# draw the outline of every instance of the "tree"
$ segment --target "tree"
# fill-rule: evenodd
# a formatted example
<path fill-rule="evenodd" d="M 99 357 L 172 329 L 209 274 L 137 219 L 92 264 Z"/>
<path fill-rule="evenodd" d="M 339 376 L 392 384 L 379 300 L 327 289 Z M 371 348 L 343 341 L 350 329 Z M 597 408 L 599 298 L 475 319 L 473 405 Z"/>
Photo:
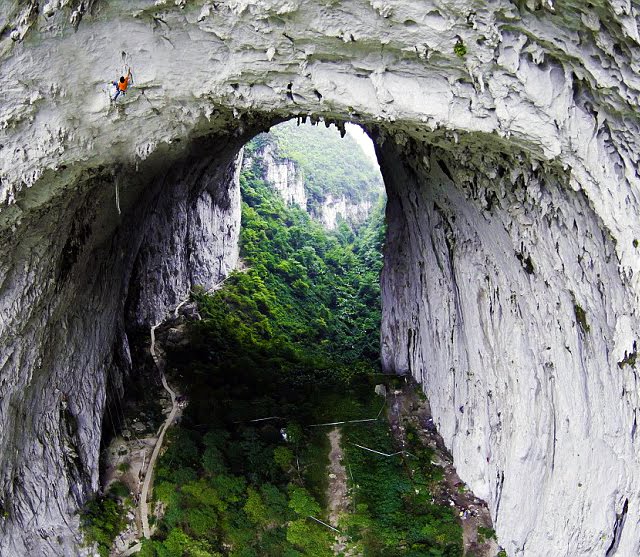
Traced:
<path fill-rule="evenodd" d="M 294 512 L 303 517 L 316 516 L 320 514 L 321 510 L 319 505 L 315 499 L 311 496 L 307 490 L 301 487 L 291 486 L 290 493 L 289 506 Z"/>

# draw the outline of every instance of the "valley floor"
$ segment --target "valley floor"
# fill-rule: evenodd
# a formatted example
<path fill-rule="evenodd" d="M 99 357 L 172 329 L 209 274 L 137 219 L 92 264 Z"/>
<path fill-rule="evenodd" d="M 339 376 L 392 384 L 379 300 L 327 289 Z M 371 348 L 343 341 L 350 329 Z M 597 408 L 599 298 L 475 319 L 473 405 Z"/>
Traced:
<path fill-rule="evenodd" d="M 249 423 L 268 416 L 254 413 L 258 397 L 245 392 L 246 399 L 238 403 L 245 409 L 225 426 L 208 426 L 198 436 L 214 435 L 223 438 L 252 436 L 260 451 L 281 451 L 289 461 L 275 477 L 263 478 L 251 472 L 244 464 L 234 466 L 224 454 L 240 450 L 233 443 L 216 448 L 219 473 L 238 478 L 246 488 L 239 511 L 244 515 L 253 493 L 272 485 L 279 487 L 284 498 L 299 486 L 319 504 L 310 515 L 283 510 L 279 523 L 257 524 L 250 513 L 243 518 L 255 529 L 282 530 L 281 541 L 296 537 L 287 535 L 289 525 L 300 521 L 313 523 L 315 540 L 325 544 L 322 554 L 349 557 L 387 555 L 466 555 L 476 557 L 495 557 L 500 549 L 494 539 L 490 516 L 486 505 L 467 490 L 457 475 L 450 456 L 435 428 L 427 401 L 415 383 L 401 378 L 378 375 L 354 387 L 325 389 L 309 408 L 323 408 L 310 413 L 321 423 L 344 421 L 351 423 L 314 427 L 301 426 L 305 447 L 294 448 L 292 444 L 273 438 L 262 446 L 260 440 L 286 429 L 291 416 Z M 217 538 L 221 552 L 206 552 L 201 555 L 275 555 L 273 547 L 265 553 L 243 552 L 217 527 L 213 536 L 190 527 L 186 515 L 195 502 L 191 500 L 166 499 L 167 488 L 183 494 L 194 481 L 204 482 L 210 476 L 195 459 L 185 473 L 184 463 L 176 463 L 181 480 L 165 468 L 173 459 L 171 446 L 160 452 L 160 456 L 162 492 L 154 501 L 157 517 L 150 518 L 158 537 L 146 546 L 139 543 L 141 530 L 140 494 L 152 451 L 158 440 L 158 419 L 154 424 L 147 413 L 127 416 L 127 429 L 110 444 L 104 477 L 106 491 L 116 483 L 124 484 L 130 495 L 122 494 L 121 502 L 129 504 L 126 528 L 118 535 L 109 553 L 112 557 L 122 557 L 142 551 L 144 555 L 165 555 L 162 549 L 176 527 L 196 540 L 206 538 L 205 548 L 213 549 Z M 171 401 L 164 390 L 153 389 L 167 421 L 171 417 L 168 444 L 181 444 L 183 436 L 193 436 L 187 407 L 186 423 L 173 419 Z M 438 552 L 427 552 L 430 536 L 418 526 L 425 523 L 433 527 L 433 539 L 447 540 Z M 182 392 L 193 388 L 181 383 L 185 376 L 174 368 L 170 382 Z M 384 398 L 373 394 L 375 383 L 383 387 Z M 229 520 L 222 511 L 217 520 Z M 456 534 L 462 538 L 456 550 Z M 199 451 L 197 442 L 189 451 Z M 295 555 L 313 555 L 303 550 Z"/>

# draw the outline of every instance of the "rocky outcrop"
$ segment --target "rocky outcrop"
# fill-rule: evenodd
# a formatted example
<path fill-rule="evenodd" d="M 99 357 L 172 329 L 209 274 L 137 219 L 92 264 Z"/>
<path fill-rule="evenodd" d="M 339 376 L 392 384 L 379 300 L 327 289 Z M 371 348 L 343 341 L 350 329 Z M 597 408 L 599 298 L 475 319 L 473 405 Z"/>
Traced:
<path fill-rule="evenodd" d="M 296 205 L 306 211 L 307 207 L 307 195 L 304 186 L 304 174 L 291 160 L 278 157 L 274 145 L 268 142 L 265 146 L 258 151 L 257 156 L 260 157 L 264 172 L 264 180 L 274 188 L 288 205 Z"/>
<path fill-rule="evenodd" d="M 23 0 L 8 4 L 0 20 L 0 65 L 4 83 L 0 119 L 0 513 L 0 554 L 78 554 L 75 510 L 97 486 L 97 457 L 105 397 L 116 396 L 128 363 L 124 329 L 125 300 L 151 318 L 180 294 L 170 292 L 171 267 L 143 248 L 136 280 L 156 280 L 151 287 L 130 281 L 144 238 L 154 239 L 150 216 L 158 206 L 157 226 L 170 222 L 171 232 L 157 234 L 162 247 L 186 245 L 196 236 L 171 218 L 171 198 L 182 208 L 196 202 L 200 173 L 189 174 L 204 160 L 217 169 L 205 189 L 229 175 L 231 162 L 249 134 L 292 116 L 355 121 L 378 133 L 382 168 L 389 191 L 389 227 L 384 284 L 384 361 L 388 370 L 416 375 L 431 397 L 434 417 L 453 453 L 462 479 L 490 501 L 499 539 L 510 555 L 636 555 L 640 520 L 636 362 L 640 284 L 640 191 L 637 101 L 640 96 L 637 8 L 628 2 L 459 2 L 260 0 L 154 2 L 105 0 L 41 3 Z M 121 73 L 122 55 L 134 65 L 135 87 L 118 107 L 109 107 L 106 83 Z M 193 178 L 193 195 L 184 196 L 177 182 L 163 179 L 177 167 Z M 198 210 L 179 210 L 172 215 L 196 223 Z M 170 263 L 190 266 L 193 247 Z M 182 293 L 188 282 L 182 270 L 176 283 Z"/>
<path fill-rule="evenodd" d="M 356 225 L 363 223 L 369 215 L 372 208 L 372 203 L 368 198 L 361 201 L 353 201 L 342 195 L 337 197 L 328 192 L 322 201 L 316 201 L 310 208 L 305 185 L 304 173 L 292 160 L 278 156 L 277 147 L 272 143 L 266 143 L 256 151 L 255 157 L 259 159 L 265 181 L 274 188 L 288 205 L 296 205 L 309 213 L 311 217 L 319 222 L 329 230 L 335 229 L 340 218 Z M 250 167 L 253 163 L 253 157 L 245 160 L 245 166 Z"/>
<path fill-rule="evenodd" d="M 147 230 L 138 254 L 129 294 L 128 326 L 146 326 L 160 323 L 166 315 L 168 308 L 174 308 L 187 298 L 192 288 L 198 286 L 208 290 L 225 278 L 236 266 L 239 253 L 240 201 L 239 175 L 242 165 L 242 151 L 234 164 L 229 166 L 222 176 L 218 165 L 211 165 L 209 160 L 200 161 L 191 168 L 177 167 L 165 180 L 167 185 L 165 194 L 160 197 L 148 220 Z"/>
<path fill-rule="evenodd" d="M 343 196 L 338 197 L 328 194 L 324 200 L 316 206 L 312 212 L 313 216 L 322 223 L 325 228 L 332 230 L 336 228 L 340 218 L 356 225 L 363 223 L 369 215 L 372 208 L 372 202 L 367 199 L 357 202 L 352 201 Z"/>

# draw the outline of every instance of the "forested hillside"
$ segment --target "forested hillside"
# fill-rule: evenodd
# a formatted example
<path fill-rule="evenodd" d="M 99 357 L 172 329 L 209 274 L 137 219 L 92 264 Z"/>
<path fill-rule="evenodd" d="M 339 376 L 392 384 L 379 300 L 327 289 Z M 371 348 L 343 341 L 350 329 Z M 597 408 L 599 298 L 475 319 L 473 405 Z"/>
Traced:
<path fill-rule="evenodd" d="M 295 207 L 287 208 L 260 178 L 259 160 L 255 160 L 254 168 L 245 170 L 240 179 L 244 202 L 241 241 L 242 258 L 250 269 L 231 278 L 231 284 L 257 283 L 251 293 L 254 300 L 264 297 L 263 309 L 267 310 L 269 334 L 285 337 L 314 350 L 329 346 L 342 362 L 354 362 L 364 358 L 377 363 L 379 351 L 378 333 L 380 324 L 379 276 L 382 265 L 381 245 L 384 233 L 383 218 L 384 205 L 381 198 L 369 220 L 356 236 L 344 222 L 333 234 L 329 234 L 303 211 Z"/>
<path fill-rule="evenodd" d="M 347 133 L 342 139 L 338 130 L 333 126 L 327 128 L 323 123 L 313 126 L 309 124 L 297 124 L 295 120 L 291 120 L 270 129 L 269 133 L 261 134 L 248 145 L 249 149 L 269 141 L 277 146 L 277 152 L 281 157 L 292 160 L 304 174 L 306 190 L 311 210 L 321 204 L 328 196 L 339 197 L 343 196 L 352 203 L 368 200 L 374 204 L 383 191 L 383 184 L 378 168 L 364 153 L 352 136 Z"/>

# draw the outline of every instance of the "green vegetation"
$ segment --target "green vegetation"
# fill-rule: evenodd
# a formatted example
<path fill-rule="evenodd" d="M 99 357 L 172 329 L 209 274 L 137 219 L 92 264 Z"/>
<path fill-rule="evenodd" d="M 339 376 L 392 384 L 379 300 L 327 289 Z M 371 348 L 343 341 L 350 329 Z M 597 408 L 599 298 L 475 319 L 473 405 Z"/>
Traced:
<path fill-rule="evenodd" d="M 376 417 L 380 412 L 383 400 L 374 395 L 374 384 L 396 382 L 378 373 L 380 311 L 379 273 L 382 265 L 383 207 L 379 205 L 357 236 L 345 225 L 330 235 L 301 210 L 287 207 L 263 182 L 259 159 L 255 158 L 253 166 L 241 175 L 243 199 L 242 256 L 247 268 L 230 276 L 222 289 L 211 295 L 193 292 L 202 320 L 189 324 L 190 345 L 170 350 L 166 357 L 174 381 L 177 376 L 189 402 L 179 426 L 169 429 L 167 447 L 156 467 L 154 495 L 165 507 L 153 540 L 144 540 L 141 557 L 271 557 L 331 557 L 336 534 L 313 519 L 327 521 L 328 427 L 310 427 L 318 423 Z M 343 427 L 343 447 L 350 474 L 353 510 L 339 526 L 366 557 L 427 556 L 462 556 L 462 531 L 451 508 L 431 503 L 430 489 L 442 478 L 442 470 L 431 464 L 432 453 L 419 445 L 417 432 L 411 432 L 409 455 L 386 458 L 353 446 L 356 442 L 386 453 L 397 452 L 384 415 L 380 420 Z M 247 146 L 253 153 L 263 137 Z"/>
<path fill-rule="evenodd" d="M 576 302 L 574 302 L 574 310 L 577 321 L 581 328 L 584 333 L 588 333 L 590 331 L 590 327 L 587 321 L 586 314 L 583 308 Z"/>
<path fill-rule="evenodd" d="M 628 353 L 625 350 L 625 356 L 618 364 L 618 366 L 621 370 L 626 364 L 632 367 L 636 367 L 637 357 L 637 344 L 634 340 L 633 346 L 633 350 Z"/>
<path fill-rule="evenodd" d="M 458 39 L 458 40 L 454 46 L 454 53 L 459 57 L 463 58 L 467 53 L 467 49 L 462 40 L 463 39 Z"/>
<path fill-rule="evenodd" d="M 118 471 L 122 472 L 123 473 L 127 472 L 130 468 L 130 464 L 127 462 L 121 462 L 117 467 Z"/>
<path fill-rule="evenodd" d="M 229 287 L 218 297 L 218 308 L 208 307 L 212 317 L 221 310 L 226 314 L 225 303 L 240 307 L 240 312 L 228 317 L 237 321 L 237 326 L 248 334 L 257 332 L 263 341 L 293 343 L 307 354 L 312 353 L 324 358 L 328 351 L 339 356 L 340 361 L 352 365 L 362 360 L 377 362 L 379 351 L 378 333 L 380 320 L 379 276 L 382 265 L 381 247 L 384 233 L 382 199 L 376 206 L 368 223 L 360 229 L 357 239 L 345 222 L 331 236 L 301 209 L 288 207 L 260 178 L 262 171 L 256 159 L 253 168 L 244 172 L 241 181 L 244 203 L 243 208 L 241 244 L 243 258 L 250 268 L 246 273 L 237 273 L 228 280 Z"/>
<path fill-rule="evenodd" d="M 267 142 L 277 145 L 277 150 L 280 156 L 294 161 L 304 173 L 309 205 L 312 210 L 330 194 L 337 196 L 344 195 L 352 201 L 368 200 L 375 202 L 384 187 L 378 170 L 362 152 L 353 138 L 348 135 L 341 139 L 339 133 L 334 127 L 328 128 L 321 124 L 314 126 L 309 124 L 297 125 L 295 121 L 290 121 L 273 128 L 268 134 L 261 134 L 248 146 L 249 150 L 259 147 Z"/>
<path fill-rule="evenodd" d="M 353 425 L 343 428 L 344 441 L 347 457 L 346 463 L 356 485 L 353 496 L 355 512 L 344 520 L 348 532 L 365 556 L 386 557 L 404 556 L 457 557 L 462 555 L 462 529 L 450 507 L 432 503 L 432 487 L 443 478 L 441 469 L 431 464 L 432 451 L 421 446 L 414 431 L 406 448 L 409 454 L 389 458 L 376 455 L 356 447 L 355 443 L 390 454 L 398 451 L 395 447 L 386 422 L 381 421 L 364 428 Z"/>
<path fill-rule="evenodd" d="M 492 539 L 497 540 L 496 534 L 494 529 L 482 526 L 478 526 L 477 532 L 478 534 L 478 538 L 481 542 L 485 540 L 489 540 Z"/>
<path fill-rule="evenodd" d="M 87 545 L 97 544 L 98 553 L 102 557 L 108 557 L 115 537 L 125 528 L 124 513 L 131 503 L 128 498 L 129 490 L 120 482 L 115 482 L 110 487 L 106 495 L 96 497 L 90 500 L 81 511 L 81 526 Z"/>

